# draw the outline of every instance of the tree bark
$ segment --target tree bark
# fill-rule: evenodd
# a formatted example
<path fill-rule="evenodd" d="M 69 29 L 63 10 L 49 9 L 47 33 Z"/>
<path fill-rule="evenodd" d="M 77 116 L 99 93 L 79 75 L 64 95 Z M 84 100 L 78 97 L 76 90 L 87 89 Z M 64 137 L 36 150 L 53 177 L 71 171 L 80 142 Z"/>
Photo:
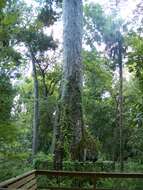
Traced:
<path fill-rule="evenodd" d="M 118 43 L 118 48 L 119 52 L 118 55 L 119 71 L 119 121 L 120 137 L 120 170 L 123 171 L 124 169 L 123 153 L 123 69 L 122 54 L 122 48 L 123 50 L 122 43 L 122 37 L 120 33 Z"/>
<path fill-rule="evenodd" d="M 45 72 L 43 71 L 41 71 L 42 78 L 43 86 L 43 95 L 46 100 L 48 96 L 48 92 L 46 84 L 45 76 Z"/>
<path fill-rule="evenodd" d="M 71 159 L 75 160 L 79 160 L 79 156 L 76 150 L 79 144 L 83 134 L 83 127 L 82 104 L 82 61 L 81 57 L 82 43 L 82 35 L 83 21 L 82 0 L 64 0 L 63 6 L 64 18 L 64 56 L 63 77 L 62 86 L 61 101 L 60 112 L 59 116 L 60 138 L 60 147 L 61 151 L 57 150 L 62 154 L 64 143 L 68 146 L 69 153 L 71 157 Z M 62 158 L 64 156 L 61 156 L 61 160 Z M 59 138 L 59 134 L 57 137 Z M 62 160 L 59 161 L 62 162 Z"/>
<path fill-rule="evenodd" d="M 38 136 L 39 126 L 39 88 L 37 74 L 36 67 L 36 63 L 35 58 L 31 50 L 32 64 L 33 79 L 34 81 L 34 106 L 33 121 L 33 132 L 32 147 L 32 155 L 35 156 L 37 154 L 38 150 L 38 142 L 39 134 Z"/>
<path fill-rule="evenodd" d="M 72 131 L 71 145 L 71 149 L 75 149 L 76 146 L 80 141 L 82 137 L 83 120 L 82 117 L 82 95 L 81 97 L 82 89 L 82 61 L 81 57 L 82 43 L 82 29 L 83 25 L 82 0 L 70 0 L 72 1 L 65 0 L 64 3 L 64 61 L 63 76 L 62 97 L 62 101 L 64 105 L 66 110 L 65 109 L 65 114 L 69 117 L 70 121 L 67 121 L 69 126 L 68 126 Z M 72 153 L 75 151 L 73 150 L 70 151 L 74 151 L 70 153 Z"/>

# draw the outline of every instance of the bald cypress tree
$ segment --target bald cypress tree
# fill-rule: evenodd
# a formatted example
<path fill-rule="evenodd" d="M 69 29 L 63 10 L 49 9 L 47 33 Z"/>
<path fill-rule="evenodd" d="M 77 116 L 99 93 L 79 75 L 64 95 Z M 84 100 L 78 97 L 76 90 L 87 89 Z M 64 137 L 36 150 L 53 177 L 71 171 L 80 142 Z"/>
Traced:
<path fill-rule="evenodd" d="M 62 147 L 67 147 L 67 152 L 69 152 L 70 158 L 73 160 L 79 160 L 80 156 L 77 150 L 83 134 L 83 129 L 82 106 L 82 60 L 81 58 L 82 42 L 83 13 L 82 8 L 82 0 L 64 0 L 63 5 L 64 30 L 64 56 L 63 75 L 60 106 L 59 112 L 59 116 L 57 134 L 57 140 L 55 152 L 55 162 L 60 163 L 62 162 L 64 148 Z"/>

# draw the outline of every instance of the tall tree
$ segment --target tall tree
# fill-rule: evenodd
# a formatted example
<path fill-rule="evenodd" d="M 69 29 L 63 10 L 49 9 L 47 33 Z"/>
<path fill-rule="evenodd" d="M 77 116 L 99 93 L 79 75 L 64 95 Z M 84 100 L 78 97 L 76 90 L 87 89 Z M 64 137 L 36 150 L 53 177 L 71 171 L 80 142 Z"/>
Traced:
<path fill-rule="evenodd" d="M 82 23 L 83 21 L 82 0 L 75 0 L 67 1 L 69 0 L 64 0 L 63 4 L 64 24 L 64 57 L 63 76 L 62 87 L 60 112 L 59 116 L 60 136 L 58 135 L 55 152 L 55 163 L 62 162 L 63 146 L 63 142 L 67 143 L 70 153 L 71 159 L 75 160 L 79 160 L 79 156 L 76 151 L 77 148 L 81 140 L 83 133 L 83 129 L 82 106 L 82 61 L 81 57 L 82 41 Z M 61 149 L 61 151 L 58 150 Z"/>
<path fill-rule="evenodd" d="M 33 19 L 29 19 L 28 14 L 32 17 L 32 13 L 30 12 L 29 11 L 28 7 L 25 7 L 25 11 L 24 16 L 26 15 L 22 26 L 20 31 L 17 36 L 18 43 L 19 42 L 23 42 L 26 47 L 28 50 L 27 54 L 23 56 L 25 56 L 32 62 L 33 82 L 34 95 L 33 124 L 33 140 L 32 151 L 33 157 L 38 151 L 38 149 L 40 141 L 40 106 L 41 106 L 39 101 L 39 78 L 37 78 L 41 75 L 41 79 L 43 83 L 43 89 L 46 105 L 47 103 L 48 90 L 47 88 L 45 80 L 46 73 L 49 68 L 49 63 L 45 63 L 48 58 L 46 58 L 48 55 L 48 50 L 54 50 L 57 46 L 56 42 L 54 41 L 52 36 L 50 35 L 48 36 L 44 34 L 43 29 L 43 28 L 48 27 L 49 27 L 54 24 L 55 20 L 56 22 L 59 16 L 59 12 L 58 14 L 55 9 L 54 4 L 58 5 L 59 1 L 43 0 L 45 1 L 40 1 L 39 5 L 38 14 Z M 48 108 L 47 104 L 46 106 L 45 104 L 46 109 Z"/>
<path fill-rule="evenodd" d="M 123 79 L 123 54 L 125 51 L 125 49 L 123 41 L 123 36 L 121 32 L 125 28 L 124 23 L 122 20 L 117 17 L 118 15 L 117 8 L 115 4 L 114 7 L 114 12 L 110 15 L 105 15 L 105 14 L 102 9 L 99 5 L 90 4 L 85 6 L 85 25 L 86 29 L 90 32 L 85 33 L 85 37 L 86 43 L 88 46 L 89 44 L 91 49 L 98 48 L 97 44 L 102 45 L 100 44 L 105 45 L 104 56 L 108 59 L 108 63 L 112 69 L 113 74 L 118 68 L 119 72 L 119 87 L 117 95 L 116 94 L 118 101 L 117 116 L 119 131 L 120 131 L 118 139 L 119 139 L 119 143 L 117 142 L 117 138 L 115 138 L 116 143 L 115 141 L 114 145 L 116 150 L 116 144 L 120 144 L 119 154 L 120 156 L 121 170 L 123 170 L 123 131 Z M 88 21 L 90 18 L 90 24 Z M 118 130 L 116 127 L 115 131 Z"/>
<path fill-rule="evenodd" d="M 39 128 L 39 118 L 40 120 L 39 115 L 39 84 L 38 79 L 36 66 L 36 62 L 37 62 L 35 57 L 31 49 L 30 50 L 31 57 L 32 63 L 32 70 L 34 85 L 34 106 L 33 121 L 33 135 L 32 150 L 32 155 L 34 156 L 38 151 L 38 144 L 39 134 L 38 136 Z"/>
<path fill-rule="evenodd" d="M 123 39 L 121 34 L 119 31 L 118 36 L 118 40 L 117 38 L 118 46 L 118 57 L 119 73 L 119 120 L 120 136 L 120 170 L 123 171 L 124 169 L 123 154 L 123 57 L 122 59 L 123 55 Z"/>

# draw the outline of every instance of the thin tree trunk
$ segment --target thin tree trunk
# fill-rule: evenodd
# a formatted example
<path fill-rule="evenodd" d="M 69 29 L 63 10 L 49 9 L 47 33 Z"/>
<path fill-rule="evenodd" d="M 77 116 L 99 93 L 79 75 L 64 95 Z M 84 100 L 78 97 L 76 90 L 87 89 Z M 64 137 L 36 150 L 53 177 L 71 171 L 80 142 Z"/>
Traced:
<path fill-rule="evenodd" d="M 119 109 L 118 111 L 119 107 L 119 100 L 117 96 L 115 98 L 116 107 L 115 114 L 115 125 L 113 131 L 113 143 L 114 141 L 113 148 L 113 160 L 115 165 L 117 158 L 117 152 L 118 142 L 117 141 L 118 135 L 119 129 L 118 131 L 119 125 Z"/>
<path fill-rule="evenodd" d="M 43 95 L 46 100 L 48 96 L 48 92 L 45 79 L 45 75 L 44 71 L 41 71 L 42 78 L 43 86 Z"/>
<path fill-rule="evenodd" d="M 38 142 L 39 134 L 38 136 L 39 124 L 39 94 L 38 85 L 39 87 L 38 83 L 37 74 L 36 68 L 34 55 L 33 55 L 31 51 L 32 63 L 33 78 L 34 82 L 34 106 L 33 121 L 33 135 L 32 150 L 32 155 L 35 156 L 38 150 Z"/>
<path fill-rule="evenodd" d="M 56 123 L 54 123 L 53 125 L 53 129 L 52 140 L 51 149 L 50 147 L 51 151 L 50 149 L 51 154 L 54 154 L 55 147 L 56 141 L 56 137 L 57 129 L 56 131 L 57 127 L 56 129 Z M 56 122 L 56 118 L 55 121 Z"/>
<path fill-rule="evenodd" d="M 59 111 L 60 106 L 61 92 L 61 83 L 59 88 L 60 90 L 59 97 L 57 101 L 58 103 L 56 107 L 55 114 L 55 115 L 53 119 L 54 119 L 53 130 L 52 142 L 51 147 L 51 154 L 54 154 L 56 146 L 56 144 L 59 138 L 60 134 L 60 127 L 58 126 L 59 124 L 59 117 L 60 109 Z"/>
<path fill-rule="evenodd" d="M 51 150 L 51 154 L 54 154 L 55 150 L 56 142 L 57 139 L 58 141 L 57 133 L 59 132 L 60 134 L 60 131 L 57 130 L 59 121 L 58 122 L 59 117 L 58 113 L 59 115 L 59 106 L 58 104 L 55 112 L 54 122 L 53 127 L 53 134 L 52 139 Z"/>
<path fill-rule="evenodd" d="M 60 123 L 58 127 L 60 127 L 60 144 L 60 151 L 56 147 L 56 151 L 59 151 L 60 154 L 63 154 L 63 150 L 64 142 L 68 146 L 68 150 L 72 160 L 80 160 L 78 151 L 77 153 L 77 148 L 81 140 L 83 134 L 82 101 L 82 62 L 81 58 L 82 42 L 83 13 L 82 8 L 82 0 L 64 0 L 63 8 L 64 16 L 64 56 L 63 77 L 61 101 L 59 120 Z M 60 163 L 62 161 L 63 156 L 57 156 L 57 157 L 61 157 Z M 56 162 L 56 155 L 55 157 L 55 162 Z M 58 137 L 59 138 L 59 134 Z"/>
<path fill-rule="evenodd" d="M 123 171 L 124 169 L 123 153 L 123 70 L 122 55 L 122 38 L 120 33 L 118 44 L 119 48 L 118 62 L 119 64 L 119 121 L 120 137 L 120 170 Z"/>

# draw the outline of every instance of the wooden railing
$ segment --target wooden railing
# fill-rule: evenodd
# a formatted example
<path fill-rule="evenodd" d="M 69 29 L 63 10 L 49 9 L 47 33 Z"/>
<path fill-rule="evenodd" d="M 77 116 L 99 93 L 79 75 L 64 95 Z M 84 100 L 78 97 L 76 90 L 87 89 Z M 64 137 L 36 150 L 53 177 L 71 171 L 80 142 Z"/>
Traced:
<path fill-rule="evenodd" d="M 30 190 L 36 190 L 37 188 L 36 172 L 36 170 L 31 171 L 29 172 L 14 178 L 12 178 L 8 180 L 1 183 L 0 184 L 0 190 L 5 189 L 13 190 L 15 189 Z"/>
<path fill-rule="evenodd" d="M 34 170 L 25 174 L 12 179 L 8 180 L 4 182 L 0 183 L 0 189 L 19 189 L 34 190 L 38 189 L 59 190 L 65 190 L 63 189 L 70 190 L 91 190 L 89 189 L 96 190 L 102 190 L 104 189 L 99 189 L 96 187 L 97 183 L 97 181 L 101 179 L 114 178 L 121 178 L 125 179 L 130 178 L 143 178 L 143 173 L 107 173 L 99 172 L 101 173 L 93 172 L 79 172 L 61 171 L 56 171 L 38 170 Z M 60 177 L 69 177 L 70 179 L 75 178 L 77 182 L 79 178 L 87 179 L 91 181 L 92 179 L 93 186 L 92 188 L 88 188 L 76 187 L 59 187 L 61 186 L 53 187 L 37 187 L 37 176 L 47 176 L 47 179 L 51 177 L 57 179 Z M 105 189 L 108 190 L 113 190 L 113 188 L 109 189 Z"/>

